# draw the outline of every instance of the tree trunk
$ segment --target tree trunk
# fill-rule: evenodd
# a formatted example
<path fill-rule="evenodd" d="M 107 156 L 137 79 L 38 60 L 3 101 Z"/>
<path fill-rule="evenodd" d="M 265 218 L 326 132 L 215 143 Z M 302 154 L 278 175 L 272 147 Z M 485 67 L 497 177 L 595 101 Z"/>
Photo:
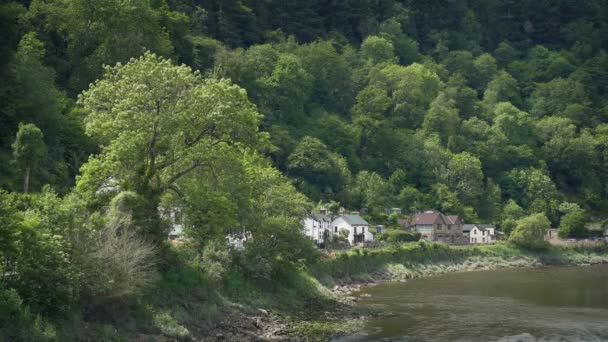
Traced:
<path fill-rule="evenodd" d="M 29 189 L 29 185 L 30 171 L 30 167 L 27 167 L 26 170 L 24 180 L 24 193 L 28 193 Z"/>

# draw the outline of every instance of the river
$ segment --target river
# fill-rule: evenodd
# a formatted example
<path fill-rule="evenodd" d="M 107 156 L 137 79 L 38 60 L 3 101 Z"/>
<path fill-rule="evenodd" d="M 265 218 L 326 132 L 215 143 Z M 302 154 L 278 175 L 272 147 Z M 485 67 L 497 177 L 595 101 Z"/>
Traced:
<path fill-rule="evenodd" d="M 384 284 L 364 289 L 359 295 L 361 299 L 357 305 L 372 308 L 381 312 L 381 316 L 372 318 L 363 325 L 360 333 L 334 340 L 338 342 L 381 341 L 608 341 L 608 264 L 585 267 L 558 267 L 471 272 L 450 274 L 414 280 L 403 283 Z"/>

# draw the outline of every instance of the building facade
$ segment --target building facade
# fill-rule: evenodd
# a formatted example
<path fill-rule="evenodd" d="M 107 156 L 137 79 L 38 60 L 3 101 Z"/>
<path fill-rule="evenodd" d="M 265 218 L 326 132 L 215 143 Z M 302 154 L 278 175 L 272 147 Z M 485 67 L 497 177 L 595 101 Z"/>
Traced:
<path fill-rule="evenodd" d="M 413 214 L 408 220 L 403 221 L 405 230 L 418 231 L 421 235 L 421 239 L 431 242 L 440 242 L 450 244 L 462 244 L 466 242 L 463 237 L 463 227 L 464 223 L 461 217 L 455 216 L 447 216 L 438 211 L 430 210 Z"/>
<path fill-rule="evenodd" d="M 497 238 L 496 229 L 494 225 L 482 224 L 468 224 L 463 226 L 463 234 L 470 244 L 483 244 L 492 243 L 496 242 Z"/>
<path fill-rule="evenodd" d="M 340 234 L 344 231 L 349 243 L 352 244 L 362 243 L 372 241 L 374 238 L 373 234 L 369 231 L 369 223 L 359 215 L 341 215 L 331 222 L 332 230 L 332 235 Z"/>

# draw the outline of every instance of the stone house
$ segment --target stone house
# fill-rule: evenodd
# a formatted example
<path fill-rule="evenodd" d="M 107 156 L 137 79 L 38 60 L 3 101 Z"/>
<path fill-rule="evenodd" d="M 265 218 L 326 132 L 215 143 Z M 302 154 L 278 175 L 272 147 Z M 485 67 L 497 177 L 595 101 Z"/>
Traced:
<path fill-rule="evenodd" d="M 404 227 L 407 230 L 416 231 L 421 234 L 421 239 L 431 242 L 441 242 L 449 244 L 461 244 L 465 242 L 463 235 L 463 227 L 464 223 L 462 218 L 453 215 L 447 216 L 438 211 L 430 210 L 413 214 L 408 220 L 403 221 Z"/>

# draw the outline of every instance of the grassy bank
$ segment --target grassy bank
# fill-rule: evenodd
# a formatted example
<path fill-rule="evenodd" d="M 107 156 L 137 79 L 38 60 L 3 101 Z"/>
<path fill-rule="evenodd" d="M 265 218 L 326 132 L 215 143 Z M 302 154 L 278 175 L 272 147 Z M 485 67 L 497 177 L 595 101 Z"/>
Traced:
<path fill-rule="evenodd" d="M 506 243 L 481 246 L 462 246 L 452 247 L 445 245 L 420 242 L 388 247 L 373 250 L 355 249 L 345 252 L 337 253 L 317 265 L 312 271 L 315 276 L 324 286 L 329 287 L 354 283 L 372 283 L 378 281 L 396 281 L 425 276 L 454 272 L 490 269 L 543 266 L 548 265 L 576 265 L 602 263 L 608 262 L 608 250 L 605 246 L 600 248 L 578 248 L 549 246 L 543 249 L 532 251 L 522 249 Z"/>
<path fill-rule="evenodd" d="M 365 313 L 357 311 L 342 292 L 331 290 L 336 286 L 359 284 L 370 284 L 383 281 L 397 281 L 452 272 L 550 265 L 582 265 L 608 262 L 608 248 L 595 249 L 552 247 L 537 251 L 527 251 L 508 244 L 456 247 L 420 242 L 375 249 L 355 249 L 326 256 L 317 264 L 307 269 L 300 269 L 275 275 L 270 283 L 253 282 L 237 270 L 231 270 L 219 281 L 210 281 L 200 269 L 186 263 L 172 262 L 171 267 L 164 270 L 158 280 L 141 295 L 125 301 L 103 303 L 87 309 L 83 315 L 74 316 L 71 320 L 55 321 L 38 318 L 38 325 L 44 332 L 28 340 L 163 341 L 188 340 L 204 341 L 233 340 L 243 341 L 283 339 L 322 341 L 334 335 L 353 331 Z"/>

